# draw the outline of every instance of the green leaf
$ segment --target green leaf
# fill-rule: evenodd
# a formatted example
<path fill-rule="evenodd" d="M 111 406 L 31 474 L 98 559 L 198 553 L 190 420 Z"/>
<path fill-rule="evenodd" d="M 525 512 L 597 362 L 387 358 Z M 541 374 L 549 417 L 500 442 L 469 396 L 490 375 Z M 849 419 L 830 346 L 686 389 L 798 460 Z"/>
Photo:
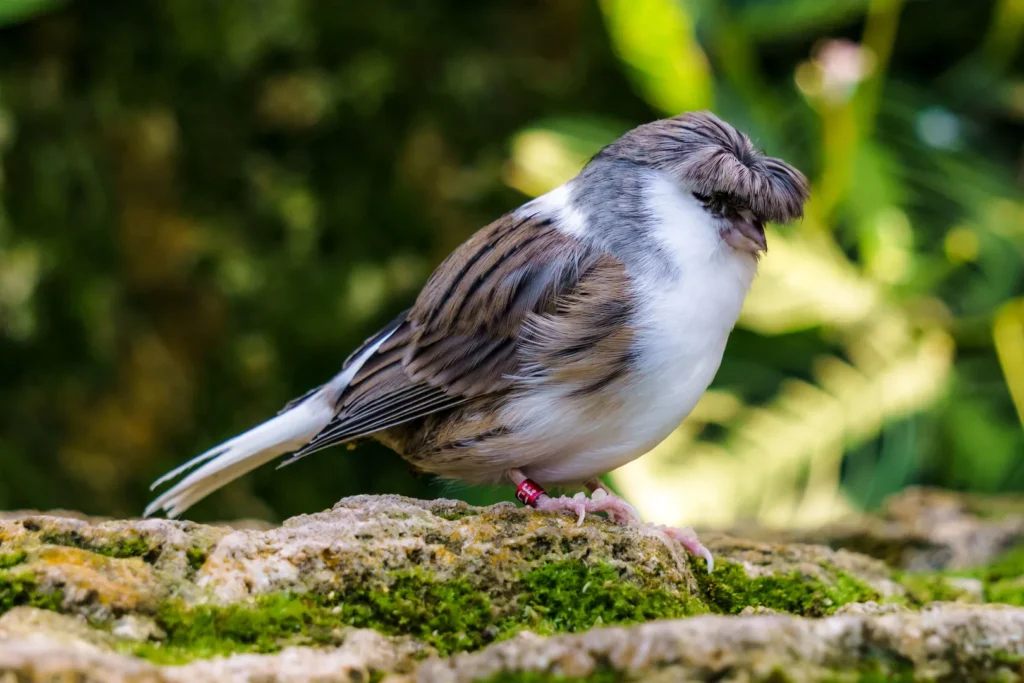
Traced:
<path fill-rule="evenodd" d="M 27 20 L 64 4 L 64 0 L 0 0 L 0 26 L 5 26 Z"/>
<path fill-rule="evenodd" d="M 713 97 L 713 86 L 711 70 L 704 52 L 696 40 L 693 20 L 682 3 L 672 0 L 601 0 L 601 6 L 613 47 L 620 58 L 628 67 L 643 96 L 657 109 L 672 115 L 688 110 L 710 108 Z"/>
<path fill-rule="evenodd" d="M 869 0 L 832 0 L 826 3 L 819 0 L 776 0 L 772 2 L 750 2 L 736 14 L 738 22 L 754 40 L 761 40 L 824 32 L 848 22 L 864 13 L 869 5 Z"/>
<path fill-rule="evenodd" d="M 951 442 L 953 458 L 952 471 L 948 477 L 955 483 L 975 491 L 998 491 L 1018 462 L 1024 441 L 1018 428 L 1007 421 L 1000 419 L 997 411 L 989 402 L 979 398 L 960 397 L 948 406 L 944 421 Z"/>

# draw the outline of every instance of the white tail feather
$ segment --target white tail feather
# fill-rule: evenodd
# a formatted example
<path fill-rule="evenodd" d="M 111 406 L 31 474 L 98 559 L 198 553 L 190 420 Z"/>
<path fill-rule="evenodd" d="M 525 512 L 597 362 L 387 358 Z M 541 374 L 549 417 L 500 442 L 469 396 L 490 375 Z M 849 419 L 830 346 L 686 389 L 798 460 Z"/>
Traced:
<path fill-rule="evenodd" d="M 158 484 L 204 462 L 208 461 L 151 503 L 143 513 L 148 516 L 161 509 L 166 511 L 169 517 L 176 517 L 210 493 L 224 485 L 279 456 L 300 448 L 328 424 L 334 414 L 331 403 L 323 393 L 318 393 L 297 406 L 201 455 L 160 479 Z"/>
<path fill-rule="evenodd" d="M 191 474 L 154 500 L 144 511 L 145 517 L 163 509 L 169 517 L 176 517 L 212 492 L 281 455 L 301 448 L 320 432 L 335 416 L 334 404 L 336 400 L 368 358 L 394 333 L 394 327 L 368 346 L 322 389 L 270 420 L 205 452 L 156 480 L 152 489 L 197 467 Z"/>

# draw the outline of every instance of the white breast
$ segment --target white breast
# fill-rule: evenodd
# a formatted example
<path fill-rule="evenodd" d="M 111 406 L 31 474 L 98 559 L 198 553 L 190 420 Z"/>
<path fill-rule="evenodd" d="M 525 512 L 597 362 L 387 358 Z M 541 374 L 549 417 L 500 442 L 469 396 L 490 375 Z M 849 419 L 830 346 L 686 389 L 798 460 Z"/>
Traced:
<path fill-rule="evenodd" d="M 530 397 L 515 408 L 520 415 L 531 415 L 538 443 L 548 453 L 524 468 L 527 475 L 542 483 L 579 482 L 618 468 L 656 446 L 690 413 L 718 370 L 728 335 L 736 321 L 757 267 L 753 255 L 736 252 L 721 240 L 718 230 L 696 200 L 662 175 L 653 176 L 649 187 L 651 207 L 657 219 L 655 235 L 661 247 L 661 254 L 630 268 L 640 313 L 637 317 L 637 368 L 626 384 L 616 388 L 620 400 L 603 402 L 610 407 L 596 420 L 592 408 L 558 395 L 556 388 Z"/>

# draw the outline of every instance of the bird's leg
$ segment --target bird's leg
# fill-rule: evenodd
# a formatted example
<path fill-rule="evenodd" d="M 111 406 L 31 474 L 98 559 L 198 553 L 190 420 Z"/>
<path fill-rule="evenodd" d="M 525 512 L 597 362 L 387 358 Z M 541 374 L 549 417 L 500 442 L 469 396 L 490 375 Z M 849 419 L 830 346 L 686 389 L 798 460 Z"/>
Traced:
<path fill-rule="evenodd" d="M 702 545 L 694 531 L 690 527 L 680 528 L 649 524 L 644 524 L 637 510 L 630 504 L 612 492 L 603 483 L 596 479 L 589 480 L 584 484 L 592 493 L 590 498 L 581 492 L 572 497 L 562 496 L 556 498 L 548 495 L 541 486 L 530 480 L 520 469 L 511 469 L 508 473 L 509 479 L 516 488 L 516 497 L 521 503 L 539 510 L 565 510 L 578 514 L 578 525 L 582 524 L 587 513 L 604 512 L 610 520 L 620 524 L 632 526 L 644 526 L 656 529 L 681 545 L 694 556 L 702 557 L 706 560 L 708 572 L 713 570 L 714 564 L 713 557 L 708 549 Z"/>

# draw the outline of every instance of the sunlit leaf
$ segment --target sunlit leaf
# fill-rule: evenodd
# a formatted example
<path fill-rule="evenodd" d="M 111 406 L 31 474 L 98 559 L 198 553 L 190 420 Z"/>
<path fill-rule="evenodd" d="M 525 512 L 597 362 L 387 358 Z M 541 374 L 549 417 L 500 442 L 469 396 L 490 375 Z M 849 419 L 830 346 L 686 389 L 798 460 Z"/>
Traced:
<path fill-rule="evenodd" d="M 666 114 L 674 115 L 687 110 L 707 108 L 712 105 L 713 91 L 712 74 L 706 57 L 696 38 L 692 19 L 683 3 L 676 0 L 601 0 L 601 6 L 612 43 L 618 55 L 628 67 L 641 92 L 651 104 Z"/>
<path fill-rule="evenodd" d="M 825 324 L 842 326 L 861 322 L 881 299 L 882 293 L 874 284 L 862 277 L 842 255 L 819 244 L 814 244 L 797 235 L 769 229 L 767 233 L 769 250 L 759 266 L 759 273 L 748 296 L 740 318 L 740 325 L 765 334 L 780 334 Z"/>
<path fill-rule="evenodd" d="M 1 0 L 0 5 L 0 27 L 26 20 L 65 4 L 66 0 Z"/>
<path fill-rule="evenodd" d="M 999 0 L 995 10 L 992 15 L 989 31 L 982 46 L 982 52 L 990 64 L 1002 67 L 1010 63 L 1015 54 L 1019 53 L 1024 35 L 1024 2 L 1020 0 Z"/>
<path fill-rule="evenodd" d="M 997 314 L 993 327 L 993 337 L 997 354 L 1012 398 L 1022 425 L 1024 425 L 1024 297 L 1004 305 Z"/>
<path fill-rule="evenodd" d="M 590 157 L 623 132 L 627 126 L 600 119 L 577 118 L 547 120 L 516 133 L 511 142 L 511 159 L 506 175 L 506 183 L 529 196 L 537 196 L 565 182 L 578 173 Z"/>

